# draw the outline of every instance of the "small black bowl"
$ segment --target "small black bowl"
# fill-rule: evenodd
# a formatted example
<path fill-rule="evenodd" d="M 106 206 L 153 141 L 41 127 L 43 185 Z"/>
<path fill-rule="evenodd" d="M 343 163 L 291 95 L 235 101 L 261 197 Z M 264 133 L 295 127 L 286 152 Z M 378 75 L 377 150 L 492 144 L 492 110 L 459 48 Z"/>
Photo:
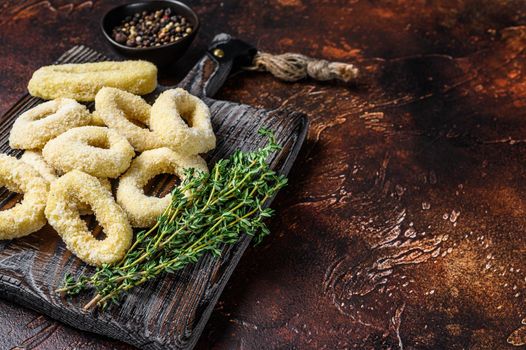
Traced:
<path fill-rule="evenodd" d="M 183 56 L 195 38 L 200 25 L 197 14 L 188 6 L 178 1 L 168 0 L 156 0 L 152 1 L 146 1 L 127 4 L 116 7 L 107 12 L 101 22 L 101 29 L 106 39 L 118 53 L 133 59 L 140 59 L 152 62 L 159 66 L 164 66 L 177 60 Z M 189 35 L 173 43 L 156 47 L 140 48 L 130 47 L 116 42 L 111 36 L 112 31 L 116 26 L 120 25 L 127 16 L 131 16 L 138 12 L 147 11 L 149 12 L 167 8 L 171 9 L 173 13 L 184 16 L 191 23 L 193 30 Z"/>

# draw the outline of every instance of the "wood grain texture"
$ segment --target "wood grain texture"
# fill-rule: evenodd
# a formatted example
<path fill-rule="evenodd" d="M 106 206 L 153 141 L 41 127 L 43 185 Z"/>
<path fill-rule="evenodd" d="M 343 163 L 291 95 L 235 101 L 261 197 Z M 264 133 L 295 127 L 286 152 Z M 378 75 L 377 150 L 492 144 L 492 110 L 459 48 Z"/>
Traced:
<path fill-rule="evenodd" d="M 272 235 L 261 245 L 247 250 L 224 291 L 196 348 L 201 349 L 522 349 L 526 341 L 526 286 L 525 282 L 526 174 L 524 109 L 526 105 L 526 10 L 522 1 L 498 0 L 375 1 L 359 0 L 188 0 L 203 22 L 196 44 L 185 58 L 161 74 L 164 81 L 178 81 L 191 68 L 216 33 L 229 32 L 269 52 L 294 52 L 358 64 L 364 73 L 362 82 L 354 86 L 306 81 L 290 84 L 280 82 L 265 74 L 246 73 L 229 80 L 216 97 L 264 108 L 283 106 L 309 114 L 310 128 L 306 143 L 290 175 L 291 184 L 273 202 L 278 214 L 271 224 Z M 23 93 L 32 71 L 56 58 L 57 46 L 63 50 L 80 43 L 109 50 L 96 29 L 101 16 L 115 1 L 95 0 L 90 7 L 76 9 L 81 0 L 49 0 L 55 9 L 69 5 L 75 9 L 52 11 L 45 5 L 35 6 L 14 21 L 10 13 L 38 0 L 7 1 L 1 4 L 0 17 L 10 19 L 0 26 L 0 112 L 5 112 Z M 54 327 L 34 327 L 38 314 L 0 301 L 0 341 L 9 349 L 36 337 L 33 347 L 39 350 L 130 348 L 118 343 L 79 332 L 61 324 Z M 378 274 L 378 268 L 393 267 Z"/>
<path fill-rule="evenodd" d="M 183 270 L 179 273 L 155 280 L 131 292 L 119 306 L 103 311 L 84 312 L 82 308 L 92 296 L 87 295 L 76 298 L 64 297 L 53 291 L 62 284 L 65 274 L 79 275 L 93 271 L 69 252 L 59 237 L 50 226 L 22 239 L 0 242 L 0 294 L 5 299 L 11 300 L 39 311 L 82 330 L 104 335 L 130 343 L 143 349 L 191 349 L 198 339 L 219 296 L 250 240 L 248 236 L 242 237 L 237 245 L 225 247 L 219 260 L 207 255 L 197 263 Z M 212 115 L 212 123 L 217 139 L 217 148 L 206 156 L 210 168 L 217 160 L 229 157 L 236 150 L 252 151 L 264 146 L 267 140 L 257 134 L 259 129 L 267 128 L 273 131 L 279 144 L 284 148 L 271 157 L 271 166 L 284 174 L 288 173 L 305 137 L 307 129 L 306 119 L 300 114 L 282 110 L 268 111 L 230 102 L 214 100 L 204 95 L 207 84 L 212 83 L 216 65 L 213 60 L 205 56 L 179 85 L 203 98 L 208 105 Z M 26 95 L 0 119 L 0 152 L 19 156 L 20 151 L 10 150 L 8 143 L 8 135 L 11 125 L 21 113 L 39 104 L 42 100 Z M 104 56 L 84 46 L 79 46 L 67 51 L 57 63 L 79 63 L 105 60 Z M 9 207 L 15 202 L 17 196 L 4 191 L 0 196 L 0 206 Z M 166 191 L 166 180 L 160 180 L 153 192 Z"/>

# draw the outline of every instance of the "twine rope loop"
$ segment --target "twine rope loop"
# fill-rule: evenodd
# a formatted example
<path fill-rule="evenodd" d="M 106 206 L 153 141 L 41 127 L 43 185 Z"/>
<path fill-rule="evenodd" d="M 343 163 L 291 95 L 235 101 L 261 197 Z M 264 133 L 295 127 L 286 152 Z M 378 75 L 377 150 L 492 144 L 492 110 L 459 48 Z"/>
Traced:
<path fill-rule="evenodd" d="M 333 62 L 322 59 L 317 59 L 294 53 L 286 53 L 276 55 L 264 52 L 258 52 L 255 56 L 251 66 L 244 69 L 255 71 L 265 71 L 282 80 L 291 82 L 300 80 L 309 77 L 318 81 L 339 80 L 347 83 L 355 80 L 359 75 L 359 71 L 357 67 L 352 64 L 339 62 Z"/>

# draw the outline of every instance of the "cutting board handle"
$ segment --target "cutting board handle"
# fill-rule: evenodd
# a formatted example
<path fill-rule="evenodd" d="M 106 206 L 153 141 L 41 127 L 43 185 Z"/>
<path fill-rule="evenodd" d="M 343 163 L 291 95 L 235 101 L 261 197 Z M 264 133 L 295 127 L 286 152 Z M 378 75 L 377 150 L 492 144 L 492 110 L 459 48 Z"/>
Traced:
<path fill-rule="evenodd" d="M 212 97 L 222 86 L 227 78 L 244 66 L 250 66 L 253 58 L 257 51 L 255 47 L 241 40 L 232 37 L 228 34 L 223 33 L 216 36 L 209 47 L 206 54 L 192 69 L 185 78 L 178 86 L 187 90 L 191 93 L 200 97 Z"/>

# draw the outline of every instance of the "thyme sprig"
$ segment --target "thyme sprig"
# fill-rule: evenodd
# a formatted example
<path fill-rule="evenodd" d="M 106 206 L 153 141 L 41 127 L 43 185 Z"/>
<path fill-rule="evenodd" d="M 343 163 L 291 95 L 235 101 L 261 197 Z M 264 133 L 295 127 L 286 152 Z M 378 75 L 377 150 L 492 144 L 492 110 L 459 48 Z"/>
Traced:
<path fill-rule="evenodd" d="M 181 185 L 172 190 L 172 201 L 152 228 L 138 232 L 135 241 L 123 259 L 118 264 L 101 266 L 90 276 L 83 275 L 76 279 L 70 275 L 66 276 L 63 287 L 57 290 L 68 295 L 75 295 L 89 289 L 95 289 L 96 295 L 84 308 L 89 309 L 95 306 L 105 307 L 111 303 L 118 303 L 127 291 L 165 273 L 172 273 L 198 261 L 200 257 L 209 252 L 216 257 L 220 256 L 224 245 L 236 243 L 243 234 L 251 235 L 258 244 L 269 231 L 263 220 L 273 215 L 273 209 L 263 207 L 265 202 L 287 184 L 287 179 L 271 169 L 267 161 L 270 155 L 280 149 L 270 131 L 263 129 L 259 133 L 269 138 L 267 145 L 253 152 L 236 151 L 230 158 L 218 161 L 209 174 L 190 169 Z"/>

